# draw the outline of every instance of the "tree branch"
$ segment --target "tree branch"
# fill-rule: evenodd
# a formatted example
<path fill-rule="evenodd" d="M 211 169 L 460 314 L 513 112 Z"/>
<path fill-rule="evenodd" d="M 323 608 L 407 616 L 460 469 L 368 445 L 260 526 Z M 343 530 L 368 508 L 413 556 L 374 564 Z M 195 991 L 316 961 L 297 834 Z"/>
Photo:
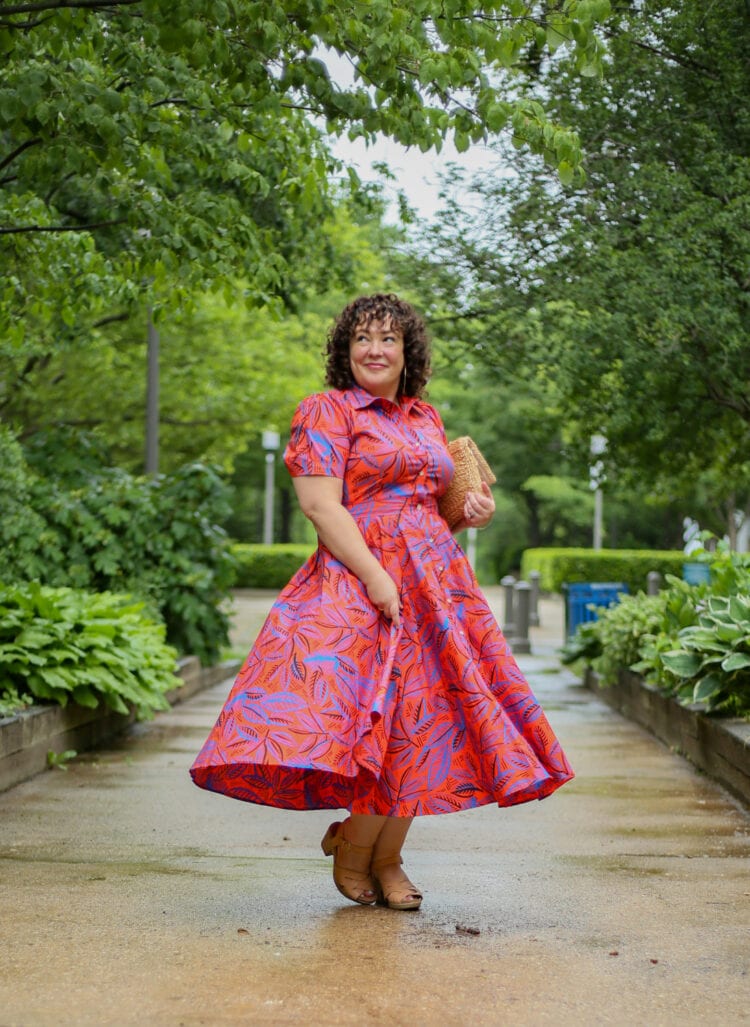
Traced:
<path fill-rule="evenodd" d="M 38 232 L 73 232 L 88 231 L 122 224 L 126 222 L 126 218 L 120 218 L 96 223 L 79 226 L 48 226 L 36 225 L 16 227 L 0 227 L 0 235 L 19 234 L 28 234 Z"/>
<path fill-rule="evenodd" d="M 168 98 L 153 102 L 148 106 L 151 108 L 157 108 L 161 106 L 170 104 L 174 105 L 191 106 L 190 101 L 185 98 L 174 97 L 172 98 L 168 97 Z M 194 105 L 192 105 L 192 109 L 199 109 Z"/>
<path fill-rule="evenodd" d="M 49 206 L 56 192 L 68 181 L 72 180 L 75 176 L 75 172 L 70 172 L 58 182 L 54 183 L 44 198 L 45 205 Z"/>
<path fill-rule="evenodd" d="M 696 71 L 703 75 L 716 81 L 720 81 L 720 76 L 711 68 L 694 59 L 659 47 L 635 38 L 627 29 L 624 33 L 611 30 L 603 30 L 603 34 L 609 41 L 620 35 L 628 35 L 633 46 L 664 59 L 673 61 L 677 64 L 688 70 Z"/>
<path fill-rule="evenodd" d="M 92 324 L 92 329 L 100 328 L 112 323 L 127 321 L 131 315 L 127 312 L 124 312 L 116 314 L 110 315 L 102 318 Z"/>
<path fill-rule="evenodd" d="M 739 398 L 729 395 L 721 390 L 719 386 L 710 379 L 706 379 L 706 388 L 710 399 L 722 408 L 730 410 L 739 415 L 742 419 L 750 424 L 750 402 L 743 398 Z"/>
<path fill-rule="evenodd" d="M 4 5 L 0 5 L 0 16 L 4 17 L 17 14 L 23 14 L 62 9 L 89 9 L 94 10 L 115 8 L 121 6 L 134 5 L 141 2 L 141 0 L 39 0 L 39 2 Z"/>
<path fill-rule="evenodd" d="M 0 171 L 1 171 L 10 164 L 23 152 L 27 149 L 42 142 L 42 138 L 33 138 L 35 139 L 28 140 L 19 146 L 0 162 Z"/>

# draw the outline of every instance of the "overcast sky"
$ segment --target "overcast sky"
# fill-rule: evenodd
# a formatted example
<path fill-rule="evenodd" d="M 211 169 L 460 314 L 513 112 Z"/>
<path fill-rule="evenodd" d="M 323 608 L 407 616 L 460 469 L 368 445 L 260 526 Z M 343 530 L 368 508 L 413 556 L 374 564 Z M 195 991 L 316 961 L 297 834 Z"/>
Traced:
<path fill-rule="evenodd" d="M 422 218 L 431 219 L 439 208 L 439 176 L 452 162 L 470 172 L 498 165 L 498 157 L 479 143 L 463 153 L 458 153 L 450 142 L 446 142 L 440 154 L 432 152 L 423 153 L 416 147 L 407 149 L 392 140 L 384 139 L 374 146 L 367 147 L 361 139 L 351 142 L 345 136 L 332 142 L 333 152 L 341 159 L 355 167 L 361 179 L 365 181 L 376 181 L 381 177 L 372 170 L 372 162 L 386 162 L 398 179 L 393 185 L 403 189 L 411 205 Z"/>
<path fill-rule="evenodd" d="M 331 142 L 334 154 L 355 168 L 363 181 L 380 181 L 380 176 L 372 170 L 372 162 L 386 162 L 397 177 L 394 187 L 402 188 L 411 205 L 422 218 L 431 219 L 439 208 L 439 175 L 451 162 L 473 172 L 499 163 L 497 156 L 493 156 L 488 149 L 481 145 L 472 146 L 466 153 L 458 153 L 450 141 L 446 141 L 440 154 L 432 152 L 422 153 L 417 146 L 407 149 L 394 141 L 386 139 L 368 147 L 361 139 L 351 142 L 344 136 Z M 343 87 L 348 87 L 354 82 L 351 62 L 334 51 L 321 48 L 318 53 L 324 61 L 333 80 Z"/>

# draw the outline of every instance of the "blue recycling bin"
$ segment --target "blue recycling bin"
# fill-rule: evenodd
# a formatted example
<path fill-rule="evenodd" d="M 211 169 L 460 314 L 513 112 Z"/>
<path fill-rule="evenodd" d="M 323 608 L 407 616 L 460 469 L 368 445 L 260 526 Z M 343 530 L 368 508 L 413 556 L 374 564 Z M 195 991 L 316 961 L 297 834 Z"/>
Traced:
<path fill-rule="evenodd" d="M 623 582 L 587 582 L 583 583 L 572 583 L 563 585 L 566 596 L 566 635 L 568 639 L 572 638 L 580 624 L 597 620 L 599 615 L 598 610 L 618 602 L 620 594 L 629 592 L 628 586 Z"/>
<path fill-rule="evenodd" d="M 696 585 L 705 583 L 710 585 L 711 579 L 710 563 L 694 561 L 692 562 L 687 562 L 682 565 L 682 577 L 685 582 Z"/>

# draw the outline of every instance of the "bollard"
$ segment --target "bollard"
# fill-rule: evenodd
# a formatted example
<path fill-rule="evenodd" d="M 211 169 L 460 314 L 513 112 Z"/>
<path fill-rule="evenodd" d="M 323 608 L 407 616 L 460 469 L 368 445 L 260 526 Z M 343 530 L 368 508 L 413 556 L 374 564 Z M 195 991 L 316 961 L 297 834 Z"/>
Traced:
<path fill-rule="evenodd" d="M 538 606 L 540 586 L 540 579 L 541 575 L 539 571 L 534 570 L 529 573 L 530 595 L 529 618 L 529 625 L 535 627 L 539 626 L 540 622 L 538 610 Z"/>
<path fill-rule="evenodd" d="M 511 575 L 507 575 L 502 578 L 500 583 L 504 590 L 504 614 L 503 633 L 507 640 L 511 638 L 514 632 L 514 586 L 517 580 Z"/>
<path fill-rule="evenodd" d="M 662 579 L 661 574 L 657 571 L 651 571 L 647 576 L 647 594 L 650 596 L 658 595 L 661 587 Z"/>
<path fill-rule="evenodd" d="M 524 581 L 519 581 L 514 587 L 515 596 L 514 601 L 514 616 L 515 628 L 511 644 L 512 649 L 514 653 L 525 654 L 531 653 L 531 647 L 529 637 L 529 620 L 531 587 L 529 583 Z"/>

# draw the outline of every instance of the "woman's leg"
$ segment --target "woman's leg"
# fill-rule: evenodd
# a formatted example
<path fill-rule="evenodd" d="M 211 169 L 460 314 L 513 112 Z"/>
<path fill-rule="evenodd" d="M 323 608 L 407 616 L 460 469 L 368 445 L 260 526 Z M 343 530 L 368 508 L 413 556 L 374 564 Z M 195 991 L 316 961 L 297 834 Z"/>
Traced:
<path fill-rule="evenodd" d="M 347 840 L 357 845 L 368 847 L 374 846 L 382 830 L 391 818 L 375 815 L 352 814 L 345 823 L 345 832 Z"/>
<path fill-rule="evenodd" d="M 421 894 L 408 878 L 401 868 L 401 850 L 413 820 L 411 817 L 388 817 L 375 842 L 373 851 L 372 870 L 373 877 L 383 893 L 383 897 L 390 907 L 402 909 L 418 909 L 422 899 Z"/>
<path fill-rule="evenodd" d="M 387 818 L 383 816 L 353 815 L 342 824 L 338 823 L 331 825 L 323 838 L 322 847 L 325 853 L 334 857 L 334 881 L 338 889 L 349 899 L 365 904 L 370 904 L 375 901 L 376 893 L 370 870 L 375 842 L 382 829 Z"/>
<path fill-rule="evenodd" d="M 375 842 L 374 859 L 397 853 L 400 853 L 413 820 L 413 817 L 383 817 L 366 819 L 381 819 L 383 823 Z"/>

